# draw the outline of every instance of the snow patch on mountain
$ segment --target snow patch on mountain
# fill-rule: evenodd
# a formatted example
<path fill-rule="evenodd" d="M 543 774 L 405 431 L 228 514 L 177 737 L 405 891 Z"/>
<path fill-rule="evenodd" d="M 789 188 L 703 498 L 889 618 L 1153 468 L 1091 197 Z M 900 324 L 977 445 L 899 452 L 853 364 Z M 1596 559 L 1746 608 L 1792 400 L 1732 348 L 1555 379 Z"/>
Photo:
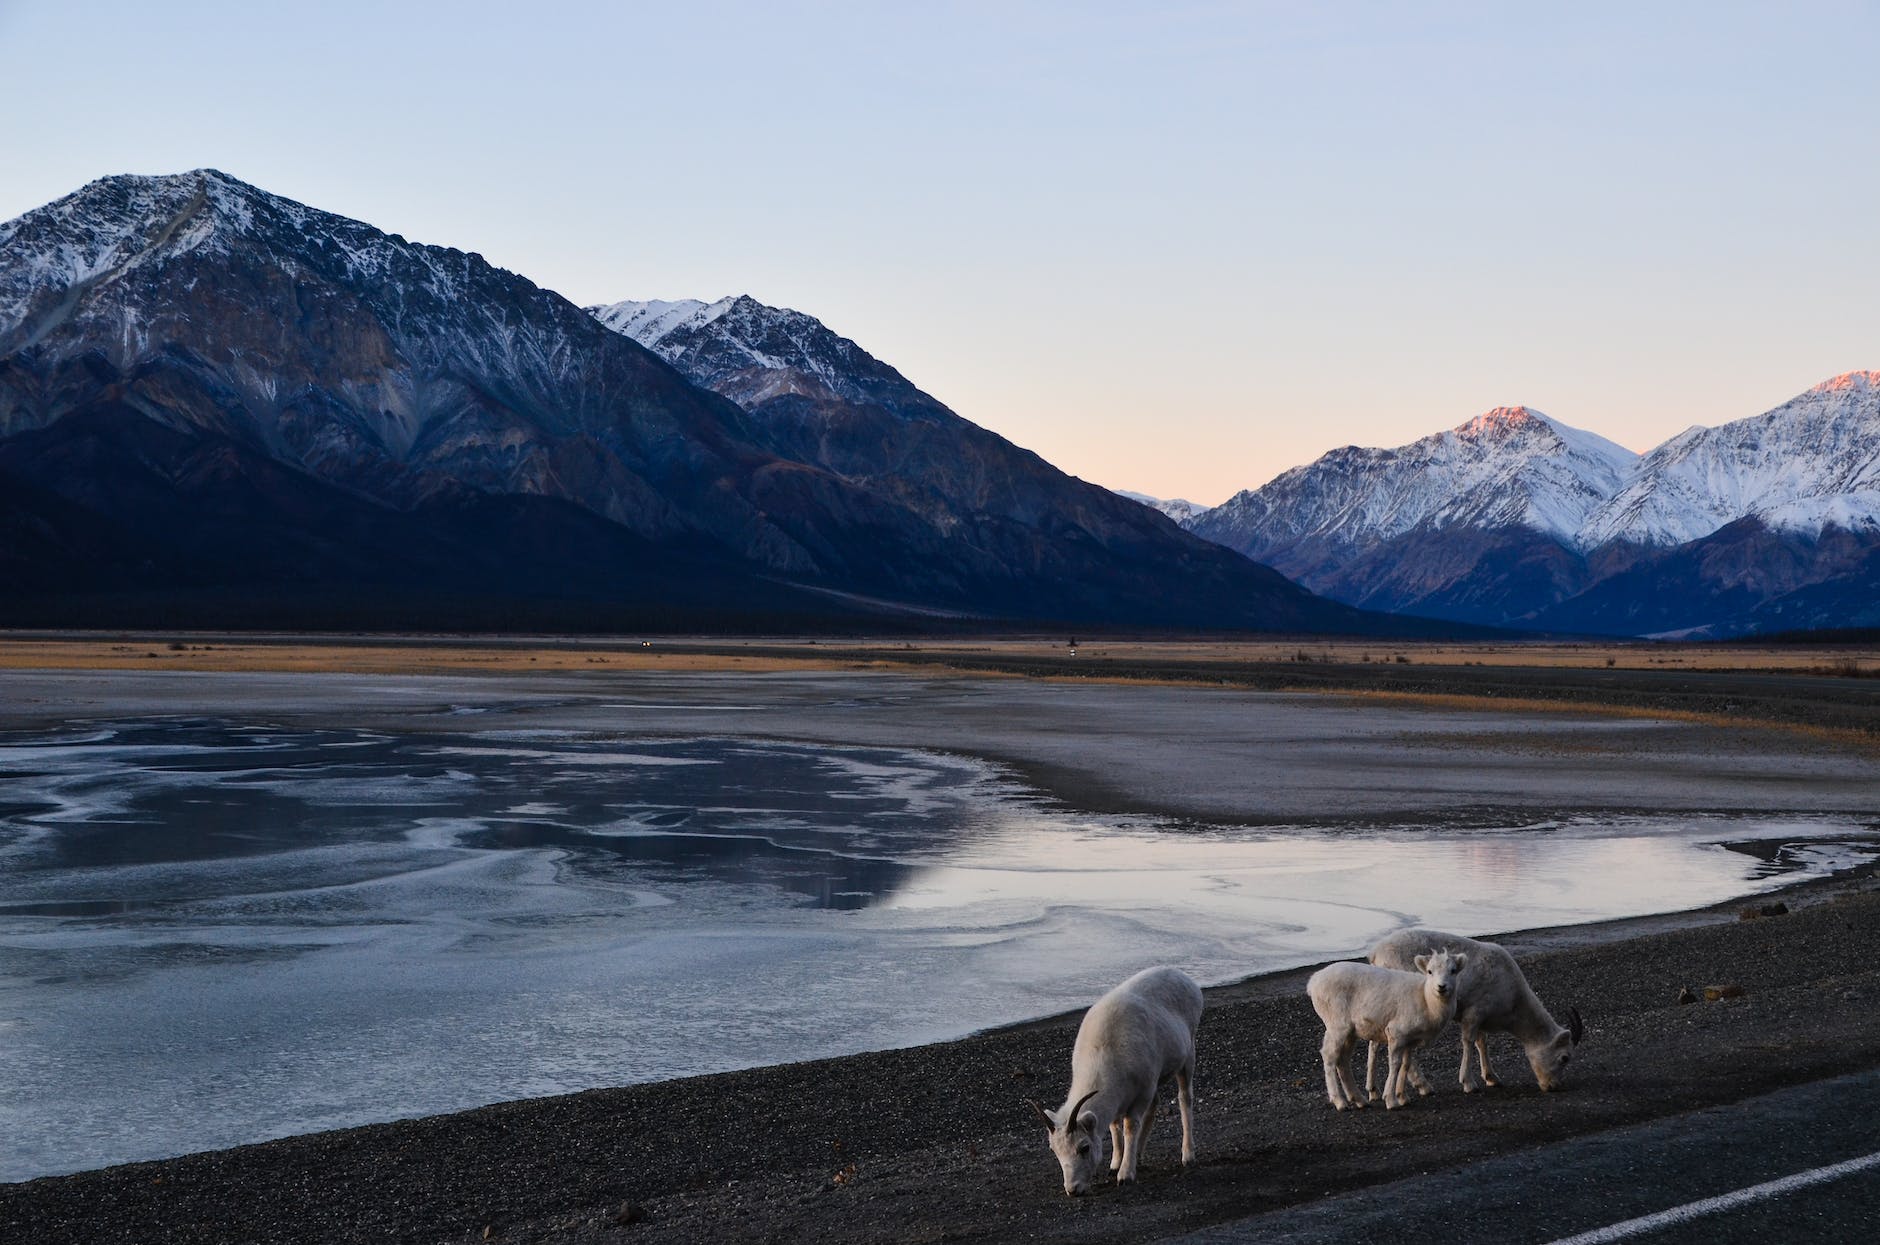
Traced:
<path fill-rule="evenodd" d="M 670 363 L 692 381 L 720 393 L 749 410 L 774 398 L 796 396 L 816 402 L 886 403 L 905 408 L 942 408 L 894 369 L 810 315 L 792 309 L 770 306 L 744 294 L 707 303 L 699 300 L 629 300 L 585 309 L 606 327 L 629 336 Z"/>
<path fill-rule="evenodd" d="M 683 345 L 661 345 L 677 331 L 682 330 L 682 340 L 720 318 L 737 301 L 733 296 L 708 303 L 696 299 L 627 301 L 585 309 L 609 328 L 633 338 L 670 361 L 683 352 Z"/>
<path fill-rule="evenodd" d="M 855 344 L 837 336 L 813 317 L 790 309 L 771 307 L 743 294 L 707 303 L 697 300 L 623 302 L 586 309 L 606 326 L 631 337 L 675 364 L 705 342 L 730 357 L 716 360 L 716 370 L 734 370 L 738 366 L 774 370 L 788 367 L 829 380 L 841 376 L 839 364 L 828 356 L 830 342 L 844 343 L 859 352 Z"/>

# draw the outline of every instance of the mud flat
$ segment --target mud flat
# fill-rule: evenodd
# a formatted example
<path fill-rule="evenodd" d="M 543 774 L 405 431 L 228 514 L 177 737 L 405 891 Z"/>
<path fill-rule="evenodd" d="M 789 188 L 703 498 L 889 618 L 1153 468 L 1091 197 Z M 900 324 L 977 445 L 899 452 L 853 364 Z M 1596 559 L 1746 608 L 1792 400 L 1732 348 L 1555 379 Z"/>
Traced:
<path fill-rule="evenodd" d="M 1861 731 L 1840 729 L 1845 714 L 1880 716 L 1880 680 L 1793 679 L 1784 696 L 1798 730 L 1770 733 L 1760 719 L 1737 722 L 1728 713 L 1768 684 L 1764 676 L 1704 675 L 1703 712 L 1633 705 L 1634 692 L 1609 685 L 1603 672 L 1550 672 L 1584 698 L 1576 703 L 1503 703 L 1467 681 L 1475 672 L 1424 670 L 1403 694 L 1368 699 L 1358 687 L 1335 693 L 1241 686 L 1229 672 L 1217 679 L 1129 682 L 1109 678 L 991 677 L 942 664 L 930 669 L 715 671 L 609 670 L 408 675 L 327 672 L 33 669 L 0 671 L 0 730 L 29 731 L 100 720 L 198 716 L 404 732 L 473 727 L 485 731 L 561 731 L 680 737 L 718 736 L 930 749 L 999 761 L 1066 806 L 1093 812 L 1212 819 L 1242 824 L 1330 823 L 1395 824 L 1433 818 L 1552 818 L 1571 811 L 1872 812 L 1880 802 L 1880 754 Z M 1058 667 L 1026 665 L 1015 673 L 1051 676 Z"/>

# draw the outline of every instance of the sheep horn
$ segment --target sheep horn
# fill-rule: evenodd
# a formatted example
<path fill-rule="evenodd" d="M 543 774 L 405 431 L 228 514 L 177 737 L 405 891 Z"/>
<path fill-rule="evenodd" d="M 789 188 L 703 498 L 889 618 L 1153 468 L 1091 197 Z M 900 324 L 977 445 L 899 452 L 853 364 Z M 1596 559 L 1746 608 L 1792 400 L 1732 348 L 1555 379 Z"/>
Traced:
<path fill-rule="evenodd" d="M 1054 1133 L 1057 1129 L 1057 1124 L 1046 1109 L 1037 1101 L 1027 1097 L 1024 1101 L 1033 1109 L 1044 1122 L 1048 1132 Z"/>
<path fill-rule="evenodd" d="M 1080 1116 L 1084 1105 L 1100 1091 L 1093 1089 L 1077 1100 L 1065 1117 L 1067 1130 Z"/>
<path fill-rule="evenodd" d="M 1577 1046 L 1584 1038 L 1584 1024 L 1577 1008 L 1571 1008 L 1569 1012 L 1569 1029 L 1572 1043 Z"/>

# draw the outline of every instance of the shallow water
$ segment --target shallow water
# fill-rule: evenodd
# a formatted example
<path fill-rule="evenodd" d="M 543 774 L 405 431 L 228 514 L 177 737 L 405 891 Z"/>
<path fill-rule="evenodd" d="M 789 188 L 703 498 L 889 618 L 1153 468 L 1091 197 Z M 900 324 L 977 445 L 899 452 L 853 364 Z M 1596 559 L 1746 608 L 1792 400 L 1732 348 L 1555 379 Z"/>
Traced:
<path fill-rule="evenodd" d="M 1641 817 L 1465 829 L 1240 828 L 1068 814 L 977 760 L 897 749 L 794 745 L 737 738 L 617 739 L 559 731 L 476 731 L 470 714 L 460 733 L 382 734 L 185 719 L 143 720 L 56 736 L 0 738 L 0 1138 L 0 1179 L 15 1179 L 534 1095 L 919 1042 L 1080 1005 L 1134 968 L 1166 960 L 1212 982 L 1358 951 L 1386 931 L 1417 921 L 1475 933 L 1697 906 L 1846 864 L 1874 851 L 1859 827 L 1832 819 Z"/>

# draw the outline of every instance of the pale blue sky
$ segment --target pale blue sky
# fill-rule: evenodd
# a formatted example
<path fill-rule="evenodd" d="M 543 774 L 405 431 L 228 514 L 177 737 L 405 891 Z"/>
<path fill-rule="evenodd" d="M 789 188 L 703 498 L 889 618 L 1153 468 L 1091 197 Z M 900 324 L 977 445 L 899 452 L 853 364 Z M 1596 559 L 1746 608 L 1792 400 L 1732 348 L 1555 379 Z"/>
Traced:
<path fill-rule="evenodd" d="M 749 294 L 818 315 L 964 414 L 1092 481 L 1212 503 L 1339 444 L 1399 444 L 1499 404 L 1525 403 L 1640 450 L 1687 426 L 1756 414 L 1831 374 L 1880 362 L 1880 6 L 1667 4 L 1421 6 L 1340 4 L 250 3 L 0 0 L 0 218 L 9 218 L 104 174 L 217 167 L 265 188 L 423 241 L 472 249 L 580 302 Z"/>

